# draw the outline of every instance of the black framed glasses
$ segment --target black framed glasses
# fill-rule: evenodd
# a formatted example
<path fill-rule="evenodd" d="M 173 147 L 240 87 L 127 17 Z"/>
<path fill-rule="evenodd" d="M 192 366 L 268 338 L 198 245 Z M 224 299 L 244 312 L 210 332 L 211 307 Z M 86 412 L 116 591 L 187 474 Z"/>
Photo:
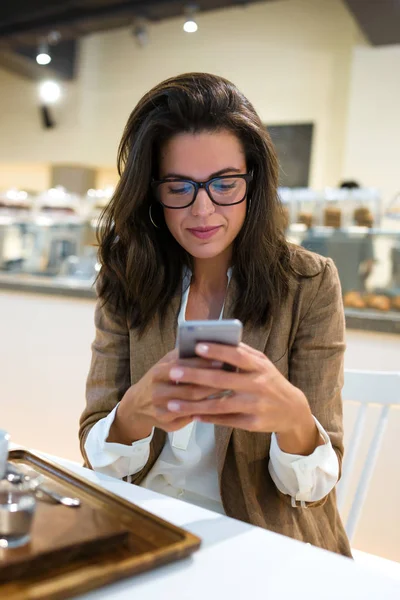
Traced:
<path fill-rule="evenodd" d="M 226 175 L 215 177 L 203 182 L 198 182 L 186 179 L 174 178 L 153 181 L 151 185 L 156 198 L 164 207 L 174 209 L 186 208 L 194 203 L 200 189 L 204 189 L 213 203 L 220 206 L 229 206 L 241 203 L 245 200 L 248 191 L 248 187 L 253 178 L 253 173 L 248 174 Z"/>

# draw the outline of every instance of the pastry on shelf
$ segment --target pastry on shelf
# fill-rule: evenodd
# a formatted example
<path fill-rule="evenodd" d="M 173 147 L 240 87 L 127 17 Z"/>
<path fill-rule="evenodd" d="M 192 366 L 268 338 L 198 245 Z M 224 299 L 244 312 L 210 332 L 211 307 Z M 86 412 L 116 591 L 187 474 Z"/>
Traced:
<path fill-rule="evenodd" d="M 298 223 L 303 224 L 309 229 L 313 226 L 313 216 L 311 213 L 305 212 L 299 212 L 297 219 Z"/>
<path fill-rule="evenodd" d="M 391 298 L 391 307 L 392 309 L 400 311 L 400 295 L 398 295 Z"/>
<path fill-rule="evenodd" d="M 351 308 L 363 309 L 367 306 L 363 298 L 360 293 L 361 292 L 354 291 L 350 291 L 345 294 L 343 300 L 345 308 L 346 307 Z"/>
<path fill-rule="evenodd" d="M 374 222 L 373 216 L 369 208 L 365 207 L 359 207 L 354 211 L 353 215 L 353 219 L 356 225 L 358 226 L 371 228 L 373 226 Z"/>
<path fill-rule="evenodd" d="M 330 227 L 338 229 L 342 226 L 342 213 L 340 209 L 333 207 L 327 207 L 324 211 L 324 225 Z"/>
<path fill-rule="evenodd" d="M 372 294 L 368 294 L 363 297 L 368 308 L 388 312 L 391 308 L 391 302 L 390 298 L 384 295 Z"/>
<path fill-rule="evenodd" d="M 0 192 L 0 209 L 4 209 L 12 213 L 16 213 L 18 211 L 26 211 L 31 209 L 32 204 L 32 200 L 29 196 L 28 192 L 22 190 L 18 190 L 13 188 L 8 190 L 4 192 Z"/>

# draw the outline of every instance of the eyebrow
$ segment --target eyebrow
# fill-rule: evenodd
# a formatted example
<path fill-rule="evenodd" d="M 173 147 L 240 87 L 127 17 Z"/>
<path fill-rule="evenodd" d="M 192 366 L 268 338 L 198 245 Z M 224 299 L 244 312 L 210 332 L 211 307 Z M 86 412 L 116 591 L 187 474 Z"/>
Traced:
<path fill-rule="evenodd" d="M 210 179 L 229 173 L 242 173 L 242 169 L 240 169 L 232 167 L 227 167 L 211 174 L 208 179 Z M 162 179 L 173 178 L 188 180 L 192 180 L 192 178 L 186 175 L 179 174 L 175 173 L 167 173 Z"/>

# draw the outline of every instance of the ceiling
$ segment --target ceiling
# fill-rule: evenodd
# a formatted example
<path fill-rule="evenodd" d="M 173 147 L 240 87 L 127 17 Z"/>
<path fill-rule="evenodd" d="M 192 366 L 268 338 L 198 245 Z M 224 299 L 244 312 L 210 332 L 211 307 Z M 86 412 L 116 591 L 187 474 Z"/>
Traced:
<path fill-rule="evenodd" d="M 76 57 L 76 42 L 80 37 L 100 31 L 130 26 L 138 18 L 153 22 L 184 15 L 186 7 L 193 5 L 201 12 L 276 0 L 197 0 L 193 1 L 189 0 L 12 0 L 0 2 L 0 66 L 26 77 L 36 79 L 43 77 L 44 71 L 48 77 L 54 76 L 64 79 L 73 79 L 75 75 Z M 61 35 L 61 42 L 51 46 L 52 63 L 45 67 L 37 65 L 35 60 L 39 40 L 54 31 Z"/>
<path fill-rule="evenodd" d="M 242 6 L 256 2 L 263 2 L 267 0 L 197 0 L 193 3 L 189 0 L 34 0 L 14 0 L 0 3 L 0 42 L 15 45 L 29 45 L 37 43 L 38 36 L 48 34 L 49 30 L 56 29 L 61 33 L 63 39 L 76 38 L 97 31 L 121 27 L 125 27 L 131 23 L 135 17 L 143 17 L 151 21 L 156 21 L 184 15 L 185 7 L 191 4 L 196 5 L 200 11 L 208 11 L 225 8 L 231 6 Z"/>
<path fill-rule="evenodd" d="M 36 79 L 42 76 L 44 71 L 50 76 L 56 76 L 66 79 L 73 79 L 76 53 L 76 40 L 85 35 L 100 31 L 132 25 L 135 19 L 139 17 L 153 22 L 184 15 L 186 6 L 196 4 L 200 12 L 250 4 L 258 2 L 271 2 L 279 0 L 194 0 L 124 0 L 0 0 L 0 65 L 22 75 Z M 380 45 L 400 43 L 400 0 L 344 0 L 367 37 L 373 45 Z M 52 30 L 61 34 L 61 42 L 51 48 L 52 60 L 51 66 L 42 67 L 36 64 L 35 59 L 38 42 L 41 37 L 48 35 Z"/>
<path fill-rule="evenodd" d="M 61 33 L 64 40 L 76 38 L 97 31 L 126 26 L 136 17 L 144 17 L 151 21 L 157 21 L 183 15 L 186 7 L 191 4 L 197 5 L 200 11 L 209 11 L 234 6 L 241 6 L 257 2 L 276 1 L 278 0 L 7 0 L 0 2 L 0 48 L 24 45 L 36 45 L 38 37 L 49 34 L 49 30 L 56 29 Z M 381 45 L 400 43 L 400 0 L 344 0 L 372 44 Z"/>

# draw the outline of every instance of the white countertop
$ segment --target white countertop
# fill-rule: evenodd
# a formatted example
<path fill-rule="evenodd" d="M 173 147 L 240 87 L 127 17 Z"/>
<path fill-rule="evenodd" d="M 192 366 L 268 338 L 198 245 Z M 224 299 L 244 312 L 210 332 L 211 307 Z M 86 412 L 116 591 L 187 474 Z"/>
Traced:
<path fill-rule="evenodd" d="M 400 580 L 392 579 L 348 559 L 206 510 L 88 470 L 75 463 L 56 457 L 46 455 L 57 463 L 74 472 L 178 526 L 183 527 L 202 538 L 202 547 L 189 558 L 157 569 L 148 573 L 127 579 L 80 596 L 79 600 L 154 600 L 158 598 L 181 600 L 238 600 L 250 595 L 256 598 L 286 600 L 400 600 Z"/>

